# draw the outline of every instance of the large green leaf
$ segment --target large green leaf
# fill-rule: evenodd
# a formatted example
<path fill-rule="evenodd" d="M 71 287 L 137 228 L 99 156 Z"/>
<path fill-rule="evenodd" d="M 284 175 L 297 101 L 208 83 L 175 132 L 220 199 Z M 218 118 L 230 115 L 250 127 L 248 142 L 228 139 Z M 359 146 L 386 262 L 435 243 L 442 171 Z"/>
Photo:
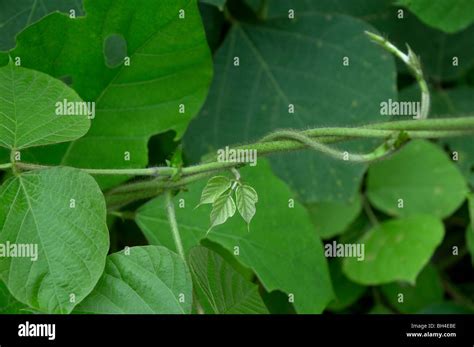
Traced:
<path fill-rule="evenodd" d="M 0 189 L 0 244 L 30 245 L 37 248 L 37 261 L 32 257 L 0 257 L 0 276 L 16 299 L 27 304 L 32 308 L 49 313 L 68 313 L 91 292 L 102 274 L 109 245 L 109 238 L 106 222 L 106 211 L 104 198 L 97 184 L 92 177 L 78 170 L 70 168 L 55 168 L 44 170 L 34 171 L 15 176 L 6 181 Z"/>
<path fill-rule="evenodd" d="M 102 277 L 93 292 L 75 309 L 74 313 L 115 314 L 121 313 L 132 314 L 177 314 L 190 313 L 192 304 L 192 285 L 191 276 L 187 267 L 183 260 L 176 254 L 163 247 L 155 246 L 130 247 L 128 250 L 108 256 L 105 271 Z"/>
<path fill-rule="evenodd" d="M 90 127 L 90 121 L 86 115 L 56 115 L 56 102 L 62 103 L 65 98 L 70 102 L 81 102 L 80 97 L 63 83 L 43 73 L 19 67 L 10 62 L 10 64 L 0 68 L 0 88 L 1 92 L 0 103 L 0 146 L 16 150 L 24 148 L 74 140 L 84 135 Z"/>
<path fill-rule="evenodd" d="M 21 30 L 39 20 L 50 13 L 56 11 L 66 12 L 70 14 L 70 10 L 74 10 L 75 15 L 78 16 L 82 14 L 82 0 L 19 0 L 11 1 L 5 0 L 0 2 L 0 51 L 4 51 L 15 47 L 15 37 Z"/>
<path fill-rule="evenodd" d="M 147 165 L 147 142 L 151 135 L 171 130 L 176 131 L 176 138 L 181 137 L 191 119 L 199 110 L 206 96 L 212 74 L 211 58 L 197 7 L 196 0 L 140 0 L 136 1 L 120 0 L 83 1 L 87 17 L 73 20 L 62 14 L 52 14 L 24 31 L 18 36 L 16 49 L 10 55 L 21 57 L 23 66 L 42 71 L 56 77 L 67 77 L 72 80 L 72 86 L 84 100 L 96 102 L 96 115 L 88 135 L 62 149 L 62 164 L 84 167 L 118 168 L 123 167 L 138 167 Z M 107 186 L 121 178 L 107 179 Z M 120 64 L 110 68 L 110 61 Z M 128 67 L 124 55 L 131 59 Z M 184 107 L 184 113 L 180 113 L 180 105 Z"/>
<path fill-rule="evenodd" d="M 404 282 L 399 282 L 387 284 L 381 287 L 382 292 L 390 304 L 400 312 L 405 313 L 415 313 L 418 311 L 431 304 L 435 304 L 443 301 L 443 297 L 444 291 L 439 277 L 436 270 L 433 266 L 429 265 L 421 271 L 416 280 L 416 285 Z"/>
<path fill-rule="evenodd" d="M 205 153 L 228 145 L 256 140 L 261 136 L 279 128 L 302 128 L 331 125 L 352 125 L 371 122 L 380 120 L 379 102 L 391 98 L 396 98 L 395 67 L 391 57 L 367 39 L 363 32 L 374 29 L 361 21 L 344 16 L 326 16 L 313 12 L 301 13 L 297 20 L 292 21 L 287 18 L 275 18 L 261 25 L 234 24 L 215 57 L 215 68 L 216 74 L 207 102 L 197 119 L 192 122 L 184 141 L 186 150 L 192 160 L 197 161 Z M 279 154 L 272 158 L 272 166 L 278 176 L 284 179 L 303 201 L 311 203 L 323 201 L 348 201 L 356 195 L 366 165 L 357 165 L 328 158 L 318 153 L 308 152 Z M 367 149 L 367 144 L 358 142 L 340 146 L 351 151 Z M 350 66 L 343 66 L 344 57 L 350 58 Z M 239 58 L 239 65 L 235 66 L 235 58 Z M 294 113 L 290 104 L 294 106 Z"/>
<path fill-rule="evenodd" d="M 297 18 L 301 12 L 315 11 L 330 15 L 337 13 L 353 16 L 368 22 L 382 32 L 399 47 L 404 47 L 406 43 L 420 56 L 425 74 L 438 80 L 443 79 L 453 79 L 462 75 L 474 65 L 474 45 L 472 45 L 472 37 L 474 33 L 474 25 L 455 34 L 450 34 L 427 26 L 405 8 L 394 4 L 394 0 L 320 0 L 316 1 L 298 0 L 272 0 L 269 4 L 267 18 L 287 16 L 290 8 L 295 11 Z M 254 2 L 254 8 L 258 9 L 260 1 L 256 0 L 246 0 Z M 399 63 L 399 68 L 406 72 L 406 68 L 403 63 Z M 453 64 L 453 57 L 458 57 L 458 65 Z"/>
<path fill-rule="evenodd" d="M 474 22 L 474 2 L 471 0 L 439 0 L 435 1 L 431 0 L 398 0 L 398 3 L 407 7 L 421 19 L 425 23 L 433 27 L 452 33 L 466 28 Z"/>
<path fill-rule="evenodd" d="M 279 290 L 288 294 L 293 294 L 295 307 L 298 312 L 314 313 L 321 312 L 333 297 L 327 264 L 321 243 L 304 208 L 295 201 L 293 209 L 291 200 L 296 198 L 286 185 L 272 174 L 268 162 L 262 159 L 256 167 L 248 167 L 241 170 L 242 178 L 254 187 L 259 197 L 259 207 L 248 232 L 246 222 L 239 218 L 231 218 L 224 224 L 213 228 L 207 237 L 212 241 L 220 244 L 226 249 L 234 254 L 238 253 L 236 259 L 245 266 L 252 269 L 268 292 Z M 205 236 L 208 229 L 211 206 L 202 206 L 196 209 L 205 182 L 199 182 L 189 187 L 189 192 L 175 196 L 176 216 L 185 248 L 189 249 L 192 244 L 196 244 Z M 163 198 L 160 197 L 144 205 L 137 213 L 137 222 L 147 236 L 149 241 L 158 243 L 174 249 L 170 228 L 166 220 Z"/>
<path fill-rule="evenodd" d="M 419 215 L 396 220 L 390 220 L 375 227 L 361 238 L 358 242 L 365 245 L 365 257 L 363 261 L 359 261 L 355 258 L 345 258 L 343 268 L 346 275 L 355 282 L 367 285 L 383 284 L 395 281 L 405 281 L 414 283 L 419 273 L 429 260 L 437 246 L 441 243 L 444 235 L 444 228 L 442 223 L 434 217 L 427 215 Z"/>
<path fill-rule="evenodd" d="M 194 286 L 199 302 L 205 313 L 220 314 L 263 314 L 268 312 L 258 292 L 258 286 L 249 282 L 220 257 L 218 254 L 203 247 L 197 247 L 192 249 L 189 255 L 189 263 L 194 282 Z"/>
<path fill-rule="evenodd" d="M 421 140 L 412 142 L 388 159 L 373 164 L 369 167 L 367 182 L 367 194 L 370 201 L 374 206 L 391 215 L 400 216 L 405 216 L 423 213 L 429 214 L 443 218 L 449 216 L 462 204 L 465 199 L 468 189 L 464 179 L 455 165 L 439 147 L 427 141 Z"/>

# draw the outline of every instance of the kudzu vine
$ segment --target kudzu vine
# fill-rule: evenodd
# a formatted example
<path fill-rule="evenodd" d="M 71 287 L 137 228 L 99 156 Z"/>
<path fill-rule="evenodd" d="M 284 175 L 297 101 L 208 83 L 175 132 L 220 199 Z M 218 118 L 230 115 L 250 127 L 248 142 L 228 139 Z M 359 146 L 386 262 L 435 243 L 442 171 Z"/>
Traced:
<path fill-rule="evenodd" d="M 421 110 L 414 120 L 384 122 L 355 127 L 332 127 L 301 130 L 288 129 L 272 132 L 254 143 L 238 145 L 231 148 L 238 150 L 256 150 L 259 156 L 265 156 L 283 152 L 310 149 L 338 160 L 350 162 L 370 162 L 383 159 L 397 151 L 413 139 L 438 139 L 470 135 L 474 134 L 474 117 L 428 119 L 430 107 L 430 96 L 419 59 L 409 47 L 406 55 L 387 40 L 373 33 L 366 33 L 373 41 L 403 61 L 416 79 L 421 92 Z M 108 214 L 126 218 L 133 216 L 133 212 L 122 211 L 122 208 L 133 202 L 163 195 L 168 221 L 177 253 L 184 263 L 188 263 L 179 228 L 173 198 L 175 192 L 184 189 L 193 182 L 208 179 L 207 183 L 202 192 L 199 204 L 196 208 L 206 204 L 212 205 L 208 235 L 215 227 L 224 223 L 238 212 L 251 233 L 251 222 L 256 213 L 259 198 L 256 190 L 251 186 L 252 182 L 244 182 L 238 170 L 247 164 L 217 160 L 214 153 L 203 158 L 201 163 L 191 166 L 182 166 L 182 160 L 178 158 L 176 163 L 169 162 L 168 166 L 130 169 L 106 169 L 76 168 L 79 172 L 100 176 L 121 176 L 148 177 L 148 179 L 133 181 L 113 188 L 105 192 L 105 198 Z M 11 148 L 11 162 L 0 164 L 0 170 L 10 170 L 14 177 L 26 173 L 33 173 L 55 168 L 54 166 L 42 165 L 15 160 L 16 148 Z M 368 138 L 382 140 L 380 145 L 369 153 L 354 153 L 342 150 L 331 145 L 350 140 Z M 231 172 L 232 178 L 222 175 Z"/>

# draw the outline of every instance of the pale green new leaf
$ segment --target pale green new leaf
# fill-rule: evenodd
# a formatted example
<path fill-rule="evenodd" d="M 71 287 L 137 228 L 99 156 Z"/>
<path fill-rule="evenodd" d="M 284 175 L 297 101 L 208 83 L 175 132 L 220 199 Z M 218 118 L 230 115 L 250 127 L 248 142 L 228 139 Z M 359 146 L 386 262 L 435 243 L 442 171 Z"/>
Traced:
<path fill-rule="evenodd" d="M 68 87 L 62 82 L 43 73 L 15 66 L 12 60 L 8 65 L 0 68 L 0 88 L 1 92 L 0 103 L 0 146 L 17 150 L 29 147 L 51 144 L 75 140 L 86 134 L 90 126 L 90 122 L 86 114 L 80 115 L 56 115 L 56 103 L 61 102 L 65 99 L 69 102 L 78 102 L 82 101 L 75 91 Z"/>
<path fill-rule="evenodd" d="M 198 297 L 199 302 L 205 313 L 216 314 L 263 314 L 268 312 L 258 292 L 258 286 L 248 281 L 220 256 L 216 253 L 203 247 L 196 247 L 191 250 L 189 256 L 189 264 L 194 282 L 194 287 Z"/>
<path fill-rule="evenodd" d="M 255 205 L 258 201 L 258 195 L 256 191 L 251 186 L 247 185 L 242 185 L 237 187 L 236 192 L 236 198 L 237 208 L 240 214 L 247 224 L 251 224 L 250 223 L 256 212 L 256 208 Z"/>
<path fill-rule="evenodd" d="M 390 220 L 375 227 L 356 242 L 365 246 L 365 257 L 361 262 L 356 258 L 344 258 L 343 271 L 348 277 L 355 282 L 366 285 L 374 285 L 383 284 L 395 281 L 406 281 L 414 284 L 419 273 L 428 262 L 437 247 L 441 242 L 444 236 L 444 226 L 439 220 L 432 216 L 426 215 L 417 215 L 394 220 Z"/>
<path fill-rule="evenodd" d="M 448 216 L 458 209 L 465 199 L 468 189 L 466 182 L 456 166 L 443 151 L 440 147 L 427 141 L 419 140 L 411 142 L 390 158 L 372 164 L 369 169 L 367 183 L 367 195 L 371 203 L 379 209 L 391 215 L 398 216 L 404 216 L 420 214 L 429 214 L 443 218 Z"/>
<path fill-rule="evenodd" d="M 210 179 L 205 187 L 202 192 L 201 199 L 198 205 L 207 204 L 213 204 L 219 196 L 220 196 L 231 187 L 232 182 L 228 177 L 222 176 L 217 176 Z"/>
<path fill-rule="evenodd" d="M 215 56 L 215 77 L 207 100 L 200 114 L 191 124 L 184 138 L 184 147 L 191 160 L 197 162 L 201 156 L 224 146 L 254 141 L 268 133 L 283 128 L 303 129 L 310 127 L 333 126 L 351 126 L 380 121 L 380 102 L 391 98 L 396 100 L 395 65 L 391 56 L 377 47 L 363 34 L 364 30 L 375 30 L 362 21 L 345 16 L 325 15 L 315 11 L 298 12 L 296 20 L 289 20 L 286 13 L 258 25 L 243 23 L 233 25 Z M 331 159 L 324 155 L 309 151 L 282 153 L 271 158 L 272 166 L 276 174 L 287 182 L 303 203 L 315 203 L 325 201 L 346 202 L 353 199 L 358 192 L 366 166 Z M 357 141 L 341 144 L 340 150 L 365 151 L 371 148 L 371 143 Z M 343 65 L 344 57 L 348 57 L 350 62 L 348 66 Z"/>
<path fill-rule="evenodd" d="M 223 195 L 216 199 L 216 200 L 213 204 L 213 208 L 211 212 L 210 217 L 211 225 L 208 232 L 214 227 L 224 223 L 235 214 L 236 206 L 234 201 L 230 191 L 230 193 Z"/>
<path fill-rule="evenodd" d="M 192 298 L 192 285 L 191 276 L 187 267 L 183 260 L 176 254 L 163 247 L 155 246 L 142 246 L 138 247 L 132 247 L 127 250 L 108 256 L 105 270 L 103 275 L 93 292 L 75 309 L 74 313 L 111 314 L 183 314 L 191 312 Z"/>
<path fill-rule="evenodd" d="M 106 208 L 104 198 L 97 184 L 91 176 L 78 170 L 70 168 L 54 168 L 44 170 L 34 171 L 15 176 L 6 181 L 0 189 L 0 243 L 30 244 L 37 247 L 37 260 L 33 262 L 31 257 L 0 257 L 0 276 L 16 299 L 39 311 L 49 313 L 68 313 L 93 290 L 103 271 L 109 246 L 109 238 L 106 222 Z"/>
<path fill-rule="evenodd" d="M 239 251 L 235 259 L 247 268 L 252 269 L 268 292 L 278 291 L 293 295 L 295 299 L 293 305 L 298 313 L 321 313 L 333 296 L 327 264 L 321 241 L 316 234 L 306 211 L 298 202 L 290 203 L 295 196 L 284 183 L 273 175 L 267 160 L 259 159 L 257 167 L 247 167 L 240 170 L 241 175 L 258 191 L 259 205 L 272 207 L 259 210 L 252 221 L 252 232 L 248 232 L 247 224 L 240 218 L 231 218 L 225 224 L 217 226 L 206 237 L 220 245 L 232 254 Z M 176 215 L 183 241 L 186 250 L 200 243 L 208 231 L 210 207 L 204 206 L 198 209 L 193 208 L 198 204 L 205 182 L 198 182 L 189 186 L 187 192 L 180 193 L 175 197 Z M 166 221 L 166 216 L 162 196 L 142 206 L 136 215 L 136 220 L 150 242 L 160 244 L 174 250 L 173 241 L 169 225 Z"/>

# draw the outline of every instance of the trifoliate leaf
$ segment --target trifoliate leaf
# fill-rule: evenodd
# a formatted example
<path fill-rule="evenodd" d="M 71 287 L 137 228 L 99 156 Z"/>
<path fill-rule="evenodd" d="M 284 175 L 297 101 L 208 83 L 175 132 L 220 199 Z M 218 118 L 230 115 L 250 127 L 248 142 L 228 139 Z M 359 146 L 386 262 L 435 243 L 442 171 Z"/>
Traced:
<path fill-rule="evenodd" d="M 252 141 L 280 128 L 304 129 L 309 127 L 332 126 L 351 126 L 380 121 L 380 102 L 390 99 L 396 99 L 395 66 L 393 59 L 367 39 L 364 30 L 375 30 L 362 21 L 347 16 L 327 15 L 312 10 L 296 12 L 296 20 L 288 20 L 288 1 L 284 10 L 278 17 L 258 24 L 240 23 L 231 27 L 223 43 L 215 55 L 215 78 L 208 98 L 197 119 L 192 123 L 184 138 L 184 146 L 190 160 L 196 161 L 209 152 L 229 145 Z M 271 158 L 272 168 L 295 192 L 301 202 L 314 203 L 330 201 L 347 202 L 357 195 L 366 168 L 366 164 L 354 164 L 329 158 L 325 155 L 308 150 L 295 153 L 282 153 Z M 358 141 L 337 145 L 341 151 L 357 152 L 368 151 L 373 147 L 371 141 Z M 320 1 L 306 1 L 312 3 Z"/>
<path fill-rule="evenodd" d="M 237 208 L 240 214 L 247 224 L 251 224 L 250 223 L 256 212 L 256 208 L 255 205 L 258 201 L 258 195 L 256 191 L 250 186 L 246 185 L 242 185 L 237 187 L 236 192 L 236 198 Z"/>
<path fill-rule="evenodd" d="M 199 205 L 206 204 L 213 204 L 219 196 L 220 196 L 227 190 L 231 187 L 232 182 L 228 177 L 222 176 L 217 176 L 210 179 L 205 187 L 202 192 L 201 199 Z"/>
<path fill-rule="evenodd" d="M 239 255 L 234 259 L 246 267 L 252 269 L 268 292 L 282 292 L 287 304 L 294 306 L 298 313 L 321 313 L 333 296 L 327 264 L 322 244 L 303 206 L 294 200 L 295 196 L 285 184 L 273 175 L 267 161 L 262 158 L 257 166 L 242 168 L 240 173 L 258 191 L 260 204 L 269 208 L 261 208 L 252 221 L 252 232 L 248 232 L 246 223 L 240 218 L 229 219 L 225 224 L 216 227 L 207 237 L 233 254 L 238 250 Z M 182 192 L 175 197 L 176 206 L 182 198 L 187 202 L 176 209 L 176 217 L 183 241 L 186 250 L 203 242 L 209 225 L 209 208 L 193 208 L 198 204 L 205 182 L 197 182 L 190 185 L 188 191 Z M 136 219 L 150 243 L 161 244 L 171 249 L 175 248 L 170 227 L 166 216 L 163 196 L 152 200 L 139 209 Z M 289 295 L 294 299 L 294 303 L 288 303 Z"/>

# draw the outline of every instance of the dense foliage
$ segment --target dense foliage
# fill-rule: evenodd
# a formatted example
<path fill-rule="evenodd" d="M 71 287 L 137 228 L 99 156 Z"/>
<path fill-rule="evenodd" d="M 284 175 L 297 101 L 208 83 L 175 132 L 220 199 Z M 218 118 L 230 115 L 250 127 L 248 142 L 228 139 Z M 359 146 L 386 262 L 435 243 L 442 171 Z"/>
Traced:
<path fill-rule="evenodd" d="M 234 313 L 245 314 L 346 312 L 353 313 L 474 313 L 474 61 L 474 2 L 462 0 L 313 0 L 98 0 L 70 1 L 0 0 L 0 277 L 0 313 Z M 385 102 L 417 104 L 422 89 L 422 115 L 387 113 L 381 110 Z M 247 161 L 228 158 L 245 152 Z"/>

